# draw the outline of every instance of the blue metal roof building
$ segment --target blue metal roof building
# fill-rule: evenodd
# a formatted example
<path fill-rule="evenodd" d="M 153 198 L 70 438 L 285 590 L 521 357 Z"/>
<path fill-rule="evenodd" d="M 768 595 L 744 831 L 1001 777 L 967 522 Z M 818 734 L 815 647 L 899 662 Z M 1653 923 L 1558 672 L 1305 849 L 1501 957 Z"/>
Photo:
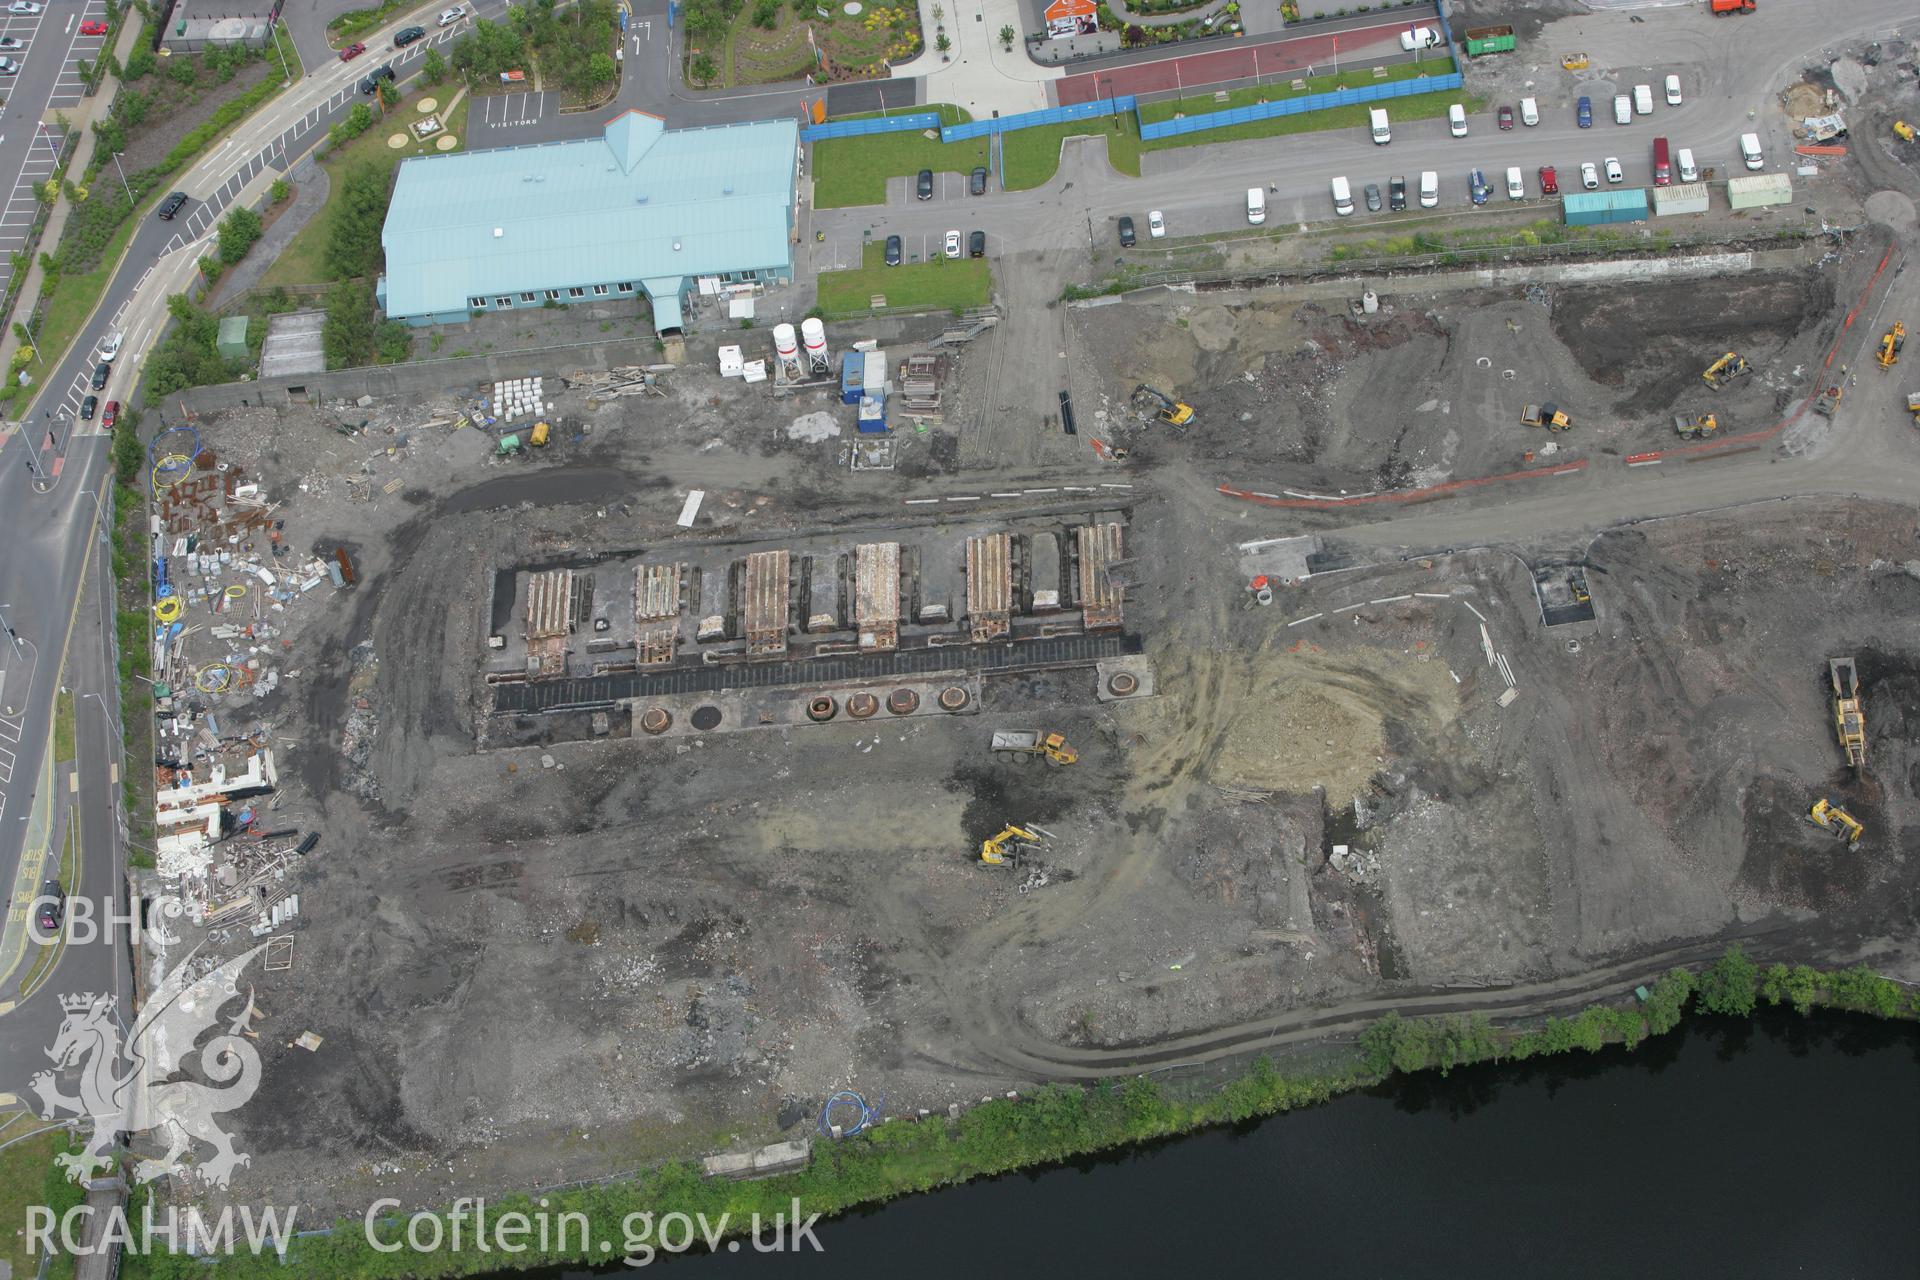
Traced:
<path fill-rule="evenodd" d="M 682 326 L 682 301 L 697 276 L 729 281 L 790 279 L 799 128 L 791 119 L 669 131 L 658 117 L 630 110 L 609 123 L 600 138 L 407 159 L 401 166 L 382 235 L 386 268 L 376 293 L 387 316 L 419 324 L 460 322 L 474 312 L 648 295 L 659 332 Z"/>

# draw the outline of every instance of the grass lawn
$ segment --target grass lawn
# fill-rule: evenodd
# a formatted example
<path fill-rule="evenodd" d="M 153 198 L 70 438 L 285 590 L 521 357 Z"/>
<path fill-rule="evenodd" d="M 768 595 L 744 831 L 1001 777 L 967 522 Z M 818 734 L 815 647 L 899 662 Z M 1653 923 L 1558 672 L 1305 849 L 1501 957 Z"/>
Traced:
<path fill-rule="evenodd" d="M 381 166 L 391 176 L 403 159 L 418 155 L 457 154 L 467 140 L 464 131 L 472 95 L 468 93 L 442 124 L 462 145 L 449 152 L 438 152 L 432 144 L 441 134 L 423 141 L 413 140 L 398 150 L 387 145 L 391 134 L 405 130 L 405 123 L 417 119 L 420 113 L 412 106 L 423 94 L 410 95 L 359 138 L 330 151 L 321 163 L 330 179 L 329 199 L 293 237 L 260 281 L 260 288 L 328 283 L 323 260 L 340 189 L 337 178 L 348 168 L 366 161 Z M 458 90 L 458 85 L 423 92 L 445 103 Z"/>
<path fill-rule="evenodd" d="M 1343 128 L 1366 128 L 1370 107 L 1383 104 L 1355 104 L 1295 115 L 1278 117 L 1163 139 L 1144 140 L 1139 144 L 1141 151 L 1153 151 L 1239 140 L 1261 138 Z M 1452 103 L 1460 102 L 1470 115 L 1484 109 L 1486 103 L 1481 98 L 1458 91 L 1443 91 L 1393 100 L 1386 104 L 1394 121 L 1442 117 Z"/>
<path fill-rule="evenodd" d="M 987 259 L 966 258 L 952 260 L 942 257 L 929 262 L 889 267 L 884 265 L 884 242 L 877 241 L 865 246 L 862 268 L 822 273 L 818 278 L 818 302 L 829 318 L 868 313 L 872 295 L 885 294 L 888 309 L 965 308 L 985 305 L 990 299 L 991 280 Z"/>
<path fill-rule="evenodd" d="M 1448 68 L 1444 61 L 1430 61 L 1423 64 L 1395 64 L 1384 67 L 1386 75 L 1375 78 L 1371 67 L 1356 66 L 1342 72 L 1318 75 L 1305 79 L 1305 89 L 1295 92 L 1290 79 L 1277 77 L 1257 86 L 1250 86 L 1228 91 L 1225 102 L 1217 101 L 1212 92 L 1197 91 L 1180 99 L 1147 103 L 1139 111 L 1147 123 L 1156 123 L 1173 119 L 1177 114 L 1196 115 L 1248 106 L 1265 101 L 1282 101 L 1309 95 L 1415 78 L 1424 71 L 1445 74 Z M 1392 100 L 1371 105 L 1385 106 L 1392 114 L 1396 103 Z"/>
<path fill-rule="evenodd" d="M 1116 170 L 1129 176 L 1139 177 L 1141 142 L 1136 122 L 1130 114 L 1012 131 L 1002 135 L 1002 156 L 1006 189 L 1022 190 L 1040 186 L 1052 178 L 1057 171 L 1065 138 L 1072 136 L 1102 136 L 1106 137 L 1108 160 Z"/>
<path fill-rule="evenodd" d="M 26 1222 L 28 1206 L 44 1204 L 46 1179 L 63 1133 L 57 1131 L 38 1135 L 0 1149 L 0 1219 L 14 1224 L 0 1234 L 0 1262 L 10 1263 L 13 1277 L 34 1277 L 39 1255 L 29 1253 L 27 1235 L 20 1229 Z M 22 1110 L 0 1112 L 0 1142 L 31 1132 L 47 1123 Z"/>
<path fill-rule="evenodd" d="M 102 254 L 100 265 L 87 274 L 62 276 L 58 287 L 48 301 L 37 333 L 38 349 L 50 369 L 66 352 L 79 335 L 84 323 L 99 301 L 106 285 L 131 239 L 151 209 L 167 193 L 164 188 L 156 191 L 154 198 L 130 215 L 115 232 Z M 30 365 L 29 370 L 37 376 L 42 371 L 39 365 Z"/>
<path fill-rule="evenodd" d="M 75 695 L 70 691 L 60 691 L 56 697 L 54 734 L 55 744 L 55 762 L 75 760 Z"/>
<path fill-rule="evenodd" d="M 926 137 L 920 130 L 825 140 L 813 144 L 814 199 L 816 207 L 826 208 L 884 203 L 887 178 L 914 175 L 922 168 L 962 174 L 990 162 L 989 139 L 982 138 L 949 145 Z M 950 105 L 910 108 L 914 112 L 937 110 L 944 124 L 959 124 L 972 118 L 964 110 Z"/>

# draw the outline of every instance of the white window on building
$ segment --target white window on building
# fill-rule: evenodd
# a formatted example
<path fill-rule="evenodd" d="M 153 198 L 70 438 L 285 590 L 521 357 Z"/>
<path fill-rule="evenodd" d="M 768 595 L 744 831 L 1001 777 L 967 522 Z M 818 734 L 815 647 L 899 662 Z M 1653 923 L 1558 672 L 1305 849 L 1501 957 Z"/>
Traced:
<path fill-rule="evenodd" d="M 470 309 L 485 309 L 487 304 L 485 297 L 470 297 Z"/>
<path fill-rule="evenodd" d="M 549 289 L 545 291 L 546 299 L 552 301 L 558 301 L 561 296 L 559 289 Z"/>
<path fill-rule="evenodd" d="M 500 308 L 510 308 L 513 304 L 511 296 L 500 296 L 495 299 L 496 306 Z"/>
<path fill-rule="evenodd" d="M 532 292 L 523 292 L 520 296 L 521 303 L 531 304 L 537 301 L 536 293 Z"/>
<path fill-rule="evenodd" d="M 622 282 L 616 285 L 616 291 L 623 294 L 630 293 L 634 290 L 631 282 Z"/>
<path fill-rule="evenodd" d="M 593 290 L 594 296 L 606 296 L 609 291 L 608 286 L 604 285 L 594 285 Z"/>
<path fill-rule="evenodd" d="M 568 292 L 569 298 L 580 298 L 585 296 L 585 292 L 583 288 L 579 287 L 569 287 Z"/>

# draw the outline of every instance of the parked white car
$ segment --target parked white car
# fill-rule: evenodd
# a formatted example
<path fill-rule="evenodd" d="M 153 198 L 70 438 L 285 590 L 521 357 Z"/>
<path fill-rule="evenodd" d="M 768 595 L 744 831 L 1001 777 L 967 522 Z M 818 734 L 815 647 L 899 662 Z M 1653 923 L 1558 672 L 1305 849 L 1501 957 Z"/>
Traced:
<path fill-rule="evenodd" d="M 1680 81 L 1678 74 L 1670 74 L 1665 77 L 1664 86 L 1666 104 L 1673 107 L 1682 106 L 1683 98 Z"/>
<path fill-rule="evenodd" d="M 1600 184 L 1597 166 L 1592 162 L 1583 162 L 1580 167 L 1581 182 L 1584 189 L 1589 190 L 1597 189 Z"/>
<path fill-rule="evenodd" d="M 42 5 L 31 0 L 13 0 L 13 3 L 9 4 L 7 12 L 13 15 L 32 15 L 40 13 L 42 9 Z"/>
<path fill-rule="evenodd" d="M 443 10 L 438 16 L 437 23 L 441 28 L 451 25 L 466 15 L 463 7 L 457 5 Z"/>
<path fill-rule="evenodd" d="M 109 363 L 119 354 L 123 343 L 124 336 L 123 332 L 113 331 L 102 338 L 97 349 L 97 357 L 99 361 Z"/>
<path fill-rule="evenodd" d="M 1151 210 L 1148 216 L 1150 238 L 1164 238 L 1168 232 L 1162 211 L 1157 210 Z"/>
<path fill-rule="evenodd" d="M 944 245 L 944 257 L 951 259 L 959 259 L 962 254 L 962 243 L 960 230 L 952 229 L 945 234 Z"/>
<path fill-rule="evenodd" d="M 1612 184 L 1618 184 L 1624 181 L 1624 173 L 1619 160 L 1615 157 L 1609 157 L 1604 160 L 1604 165 L 1607 181 Z"/>

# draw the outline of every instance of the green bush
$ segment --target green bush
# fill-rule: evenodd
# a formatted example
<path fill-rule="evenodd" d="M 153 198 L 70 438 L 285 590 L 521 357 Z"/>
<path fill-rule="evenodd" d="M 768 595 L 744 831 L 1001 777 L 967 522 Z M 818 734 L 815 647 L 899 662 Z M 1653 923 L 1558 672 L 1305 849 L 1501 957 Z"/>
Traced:
<path fill-rule="evenodd" d="M 343 281 L 376 274 L 383 260 L 380 238 L 391 194 L 388 173 L 378 165 L 364 161 L 336 177 L 341 189 L 322 256 L 329 279 Z"/>
<path fill-rule="evenodd" d="M 245 207 L 235 207 L 218 225 L 217 250 L 220 261 L 227 266 L 238 264 L 263 233 L 262 220 L 258 214 Z"/>
<path fill-rule="evenodd" d="M 366 102 L 356 102 L 345 117 L 330 127 L 328 134 L 329 142 L 336 146 L 342 145 L 366 133 L 374 121 L 372 109 Z"/>
<path fill-rule="evenodd" d="M 377 341 L 373 294 L 371 286 L 361 282 L 346 281 L 333 286 L 326 295 L 323 329 L 323 349 L 328 370 L 364 366 L 373 363 Z"/>
<path fill-rule="evenodd" d="M 176 57 L 168 59 L 167 76 L 182 86 L 193 84 L 197 77 L 197 70 L 191 58 Z"/>
<path fill-rule="evenodd" d="M 1713 965 L 1701 975 L 1697 985 L 1699 1005 L 1708 1012 L 1746 1016 L 1753 1012 L 1759 987 L 1759 969 L 1739 945 L 1735 944 Z"/>
<path fill-rule="evenodd" d="M 143 40 L 129 54 L 123 69 L 123 80 L 131 82 L 142 79 L 152 71 L 157 57 Z"/>

